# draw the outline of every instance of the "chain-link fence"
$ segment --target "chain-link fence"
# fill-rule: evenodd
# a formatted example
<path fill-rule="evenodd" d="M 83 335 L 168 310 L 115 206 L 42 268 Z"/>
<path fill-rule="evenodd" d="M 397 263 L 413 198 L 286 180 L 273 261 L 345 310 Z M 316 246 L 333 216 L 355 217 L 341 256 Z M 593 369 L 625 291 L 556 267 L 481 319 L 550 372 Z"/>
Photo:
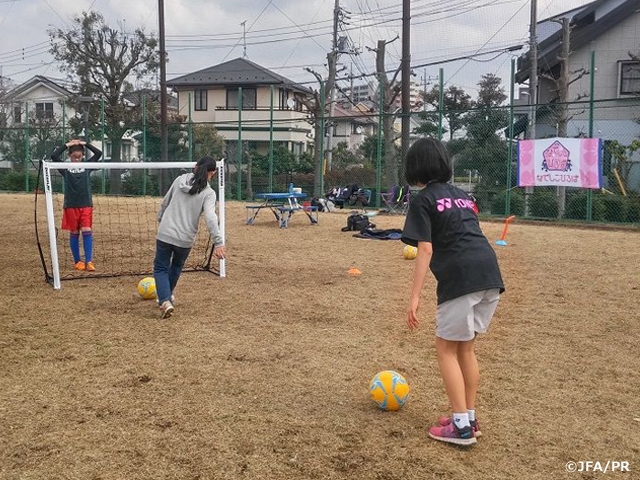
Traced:
<path fill-rule="evenodd" d="M 504 107 L 504 89 L 496 88 L 495 105 L 479 100 L 463 109 L 447 108 L 447 102 L 427 105 L 410 115 L 411 141 L 425 135 L 442 138 L 452 155 L 454 171 L 453 182 L 476 198 L 481 214 L 497 216 L 514 215 L 536 218 L 636 224 L 640 221 L 640 97 L 541 104 L 536 107 L 536 138 L 565 137 L 596 137 L 603 140 L 603 188 L 599 190 L 547 187 L 537 187 L 528 192 L 517 186 L 517 142 L 525 136 L 532 107 L 513 101 Z M 380 112 L 373 101 L 355 104 L 345 101 L 333 107 L 331 116 L 274 119 L 274 107 L 257 107 L 249 112 L 220 110 L 238 119 L 221 122 L 194 122 L 191 115 L 172 115 L 168 128 L 169 147 L 168 158 L 173 161 L 193 161 L 206 154 L 227 158 L 227 197 L 233 200 L 250 200 L 255 193 L 285 191 L 291 183 L 313 196 L 324 196 L 330 189 L 354 185 L 367 190 L 370 206 L 384 208 L 383 194 L 405 184 L 401 153 L 401 114 Z M 37 161 L 50 155 L 55 146 L 88 131 L 94 145 L 103 150 L 103 161 L 160 161 L 160 128 L 157 112 L 152 103 L 143 101 L 138 108 L 139 120 L 130 125 L 109 126 L 102 112 L 96 119 L 41 117 L 34 111 L 27 121 L 0 129 L 0 151 L 5 168 L 0 169 L 0 190 L 29 191 L 34 189 Z M 106 172 L 98 170 L 93 177 L 94 193 L 112 193 L 160 195 L 166 187 L 161 179 L 140 170 Z M 274 140 L 274 132 L 293 135 L 286 141 Z M 315 141 L 319 132 L 325 134 L 324 143 Z"/>

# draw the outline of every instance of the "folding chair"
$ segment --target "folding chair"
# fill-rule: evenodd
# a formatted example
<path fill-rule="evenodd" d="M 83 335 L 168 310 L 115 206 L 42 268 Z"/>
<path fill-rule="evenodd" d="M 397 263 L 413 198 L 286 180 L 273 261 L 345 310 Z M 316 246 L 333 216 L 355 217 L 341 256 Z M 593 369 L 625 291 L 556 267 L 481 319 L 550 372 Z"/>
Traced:
<path fill-rule="evenodd" d="M 381 198 L 389 213 L 392 214 L 406 214 L 409 205 L 410 195 L 410 191 L 408 186 L 396 186 L 398 185 L 392 187 L 390 191 L 380 193 Z"/>
<path fill-rule="evenodd" d="M 336 207 L 341 209 L 345 207 L 353 204 L 352 199 L 356 196 L 359 189 L 358 184 L 350 184 L 346 186 L 341 188 L 334 188 L 327 193 L 326 196 L 327 200 L 330 200 Z"/>

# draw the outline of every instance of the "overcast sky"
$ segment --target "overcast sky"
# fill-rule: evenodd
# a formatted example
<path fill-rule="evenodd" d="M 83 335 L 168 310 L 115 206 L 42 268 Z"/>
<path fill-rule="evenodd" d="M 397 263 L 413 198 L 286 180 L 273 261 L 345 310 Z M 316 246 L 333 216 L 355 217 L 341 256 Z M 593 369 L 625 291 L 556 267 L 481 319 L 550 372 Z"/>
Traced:
<path fill-rule="evenodd" d="M 326 53 L 331 47 L 332 16 L 335 0 L 165 0 L 166 45 L 169 57 L 167 76 L 169 80 L 243 55 L 244 47 L 242 22 L 246 21 L 246 52 L 249 59 L 297 82 L 312 82 L 315 78 L 303 68 L 309 67 L 326 76 Z M 158 0 L 0 0 L 0 74 L 19 84 L 35 75 L 63 78 L 49 52 L 48 30 L 54 27 L 65 28 L 71 25 L 73 17 L 91 9 L 101 13 L 112 27 L 131 31 L 142 26 L 148 34 L 158 32 Z M 527 43 L 531 0 L 412 0 L 411 65 L 416 66 Z M 345 36 L 358 51 L 359 55 L 342 55 L 339 62 L 346 67 L 341 75 L 372 73 L 375 68 L 375 54 L 367 49 L 375 46 L 378 40 L 391 40 L 401 33 L 402 0 L 340 0 L 340 6 L 351 13 Z M 475 96 L 477 83 L 483 73 L 497 73 L 508 88 L 511 55 L 494 52 L 468 60 L 415 69 L 415 81 L 437 83 L 438 68 L 444 68 L 446 82 L 461 86 Z M 587 0 L 538 0 L 538 20 L 591 2 Z M 387 46 L 387 69 L 396 68 L 401 61 L 401 38 Z"/>

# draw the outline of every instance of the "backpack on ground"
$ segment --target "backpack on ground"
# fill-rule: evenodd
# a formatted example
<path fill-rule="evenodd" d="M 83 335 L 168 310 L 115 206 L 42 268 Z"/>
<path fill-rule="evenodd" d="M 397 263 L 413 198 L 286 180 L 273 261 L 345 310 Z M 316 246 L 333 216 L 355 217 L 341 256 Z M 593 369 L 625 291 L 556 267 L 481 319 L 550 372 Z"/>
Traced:
<path fill-rule="evenodd" d="M 347 223 L 346 227 L 341 228 L 343 232 L 350 231 L 356 231 L 360 232 L 368 228 L 375 228 L 374 224 L 370 223 L 369 218 L 367 215 L 356 212 L 352 212 L 347 218 Z"/>

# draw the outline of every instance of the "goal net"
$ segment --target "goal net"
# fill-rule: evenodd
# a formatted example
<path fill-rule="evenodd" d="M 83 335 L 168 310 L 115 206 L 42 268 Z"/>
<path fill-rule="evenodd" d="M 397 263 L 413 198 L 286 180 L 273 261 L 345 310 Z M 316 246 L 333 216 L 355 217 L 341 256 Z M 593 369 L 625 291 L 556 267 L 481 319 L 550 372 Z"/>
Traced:
<path fill-rule="evenodd" d="M 62 280 L 96 277 L 141 276 L 152 274 L 158 224 L 157 215 L 162 197 L 158 186 L 162 183 L 167 189 L 178 176 L 192 171 L 196 162 L 107 162 L 79 163 L 42 161 L 41 165 L 40 178 L 35 200 L 35 223 L 37 240 L 45 278 L 56 289 L 60 289 Z M 61 229 L 64 193 L 64 183 L 61 171 L 82 168 L 91 171 L 91 178 L 93 205 L 93 223 L 92 228 L 93 254 L 96 270 L 91 272 L 75 270 L 71 252 L 69 231 Z M 226 275 L 224 259 L 219 261 L 213 257 L 213 244 L 202 215 L 196 240 L 183 271 L 209 271 L 222 277 Z M 221 234 L 225 240 L 225 196 L 224 161 L 217 161 L 218 168 L 217 179 L 217 211 Z M 118 195 L 106 194 L 113 169 L 118 169 L 123 193 Z M 83 238 L 80 234 L 79 244 L 81 257 L 84 262 Z"/>

